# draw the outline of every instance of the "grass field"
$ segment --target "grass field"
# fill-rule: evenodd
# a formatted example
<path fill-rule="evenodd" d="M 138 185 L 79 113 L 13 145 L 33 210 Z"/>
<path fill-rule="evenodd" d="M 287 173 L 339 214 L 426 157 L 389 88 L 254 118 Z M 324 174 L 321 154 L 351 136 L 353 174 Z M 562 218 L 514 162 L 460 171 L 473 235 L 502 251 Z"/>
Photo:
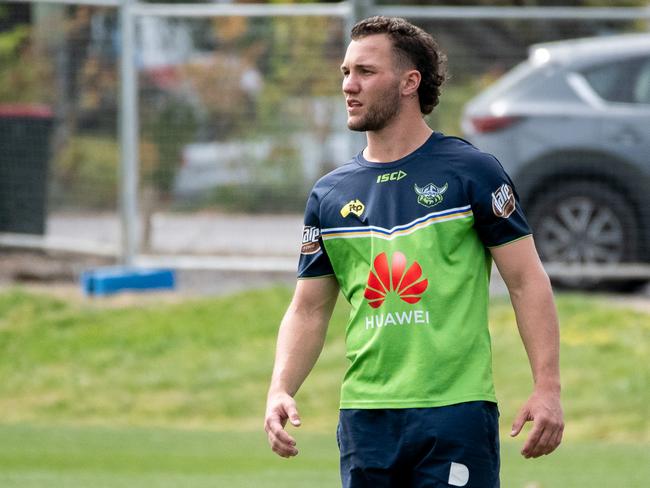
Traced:
<path fill-rule="evenodd" d="M 0 487 L 248 487 L 337 487 L 337 451 L 334 438 L 339 383 L 345 367 L 343 336 L 347 307 L 337 307 L 322 358 L 298 396 L 304 426 L 296 433 L 301 453 L 295 460 L 279 459 L 268 449 L 261 424 L 278 322 L 291 295 L 287 289 L 277 288 L 221 298 L 117 308 L 98 302 L 72 303 L 15 289 L 0 293 Z M 562 328 L 563 397 L 567 423 L 565 442 L 557 454 L 537 460 L 525 460 L 517 454 L 522 442 L 506 439 L 511 420 L 530 390 L 530 373 L 508 301 L 499 298 L 492 303 L 491 327 L 494 349 L 495 380 L 500 403 L 503 445 L 503 486 L 507 488 L 646 487 L 650 478 L 650 373 L 647 359 L 650 351 L 650 316 L 597 297 L 570 295 L 558 297 Z"/>
<path fill-rule="evenodd" d="M 123 488 L 143 487 L 152 488 L 215 488 L 334 487 L 338 485 L 338 451 L 331 435 L 315 433 L 300 434 L 301 455 L 291 460 L 278 458 L 267 447 L 262 433 L 187 431 L 163 429 L 79 427 L 42 427 L 15 425 L 0 428 L 0 485 L 4 488 Z M 537 460 L 525 460 L 518 455 L 518 446 L 509 440 L 503 444 L 502 486 L 528 488 L 596 488 L 601 487 L 646 488 L 650 472 L 647 453 L 634 444 L 617 444 L 581 442 L 569 442 L 553 456 Z"/>

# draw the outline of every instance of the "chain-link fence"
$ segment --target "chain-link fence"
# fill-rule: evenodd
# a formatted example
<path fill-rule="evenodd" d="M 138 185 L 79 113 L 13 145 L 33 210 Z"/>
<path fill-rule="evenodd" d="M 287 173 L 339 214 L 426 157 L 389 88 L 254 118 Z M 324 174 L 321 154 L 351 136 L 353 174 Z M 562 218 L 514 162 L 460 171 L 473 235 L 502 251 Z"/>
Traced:
<path fill-rule="evenodd" d="M 364 146 L 364 137 L 347 131 L 339 67 L 347 43 L 349 28 L 359 11 L 357 2 L 313 5 L 177 4 L 169 5 L 105 1 L 80 4 L 48 2 L 5 3 L 0 6 L 0 159 L 0 240 L 5 243 L 23 243 L 111 254 L 125 252 L 124 233 L 133 232 L 131 247 L 136 263 L 154 262 L 158 258 L 181 265 L 225 267 L 250 265 L 252 257 L 263 259 L 269 269 L 293 269 L 300 236 L 303 204 L 310 186 L 321 175 L 343 163 Z M 593 71 L 591 84 L 587 73 L 569 87 L 605 101 L 594 113 L 615 113 L 618 118 L 597 120 L 591 149 L 582 145 L 552 164 L 569 165 L 572 170 L 541 174 L 537 182 L 522 181 L 527 206 L 541 231 L 560 241 L 567 236 L 542 217 L 555 213 L 555 222 L 575 233 L 597 232 L 625 244 L 609 246 L 609 256 L 594 255 L 594 259 L 547 252 L 550 260 L 577 263 L 647 262 L 650 258 L 650 202 L 640 198 L 650 180 L 650 103 L 643 88 L 650 85 L 643 62 L 650 57 L 647 49 L 633 68 L 632 100 L 613 100 L 613 109 L 607 105 L 608 84 L 627 83 Z M 516 140 L 496 138 L 503 125 L 522 118 L 464 112 L 469 101 L 528 57 L 530 45 L 566 39 L 649 31 L 650 12 L 641 8 L 447 8 L 377 5 L 363 12 L 405 16 L 432 33 L 448 55 L 451 78 L 444 89 L 441 104 L 428 119 L 435 130 L 465 136 L 496 153 L 505 147 L 555 145 L 553 132 L 536 131 L 529 113 Z M 137 173 L 131 181 L 138 191 L 123 192 L 125 181 L 119 165 L 125 156 L 118 126 L 135 112 Z M 630 160 L 613 168 L 611 159 L 595 150 L 608 126 L 617 131 L 617 124 L 634 129 L 628 135 L 620 128 L 620 144 L 630 149 Z M 124 58 L 131 51 L 136 106 L 124 106 Z M 519 175 L 533 174 L 523 161 L 506 160 L 533 156 L 522 151 L 513 156 L 504 149 L 501 161 Z M 646 268 L 617 266 L 597 273 L 650 275 Z M 124 46 L 124 18 L 135 27 L 134 45 Z M 548 95 L 540 107 L 556 105 L 550 81 Z M 574 125 L 574 139 L 591 128 Z M 538 152 L 537 167 L 552 167 Z M 636 169 L 619 182 L 623 166 Z M 569 181 L 577 189 L 574 195 L 561 184 Z M 579 230 L 581 219 L 597 221 Z M 555 273 L 572 272 L 576 269 L 559 266 Z M 43 234 L 30 241 L 23 232 Z M 585 111 L 576 120 L 594 119 Z M 598 198 L 610 203 L 598 208 Z"/>

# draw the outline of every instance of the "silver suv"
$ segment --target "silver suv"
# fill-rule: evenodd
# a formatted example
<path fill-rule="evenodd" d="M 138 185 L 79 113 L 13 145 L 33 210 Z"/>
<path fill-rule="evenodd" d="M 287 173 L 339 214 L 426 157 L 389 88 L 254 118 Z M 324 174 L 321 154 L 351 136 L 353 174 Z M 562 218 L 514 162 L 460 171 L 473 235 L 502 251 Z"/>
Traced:
<path fill-rule="evenodd" d="M 514 180 L 533 229 L 540 254 L 544 261 L 589 264 L 590 263 L 650 262 L 650 34 L 632 34 L 554 42 L 530 46 L 528 58 L 467 104 L 464 110 L 462 125 L 465 136 L 479 148 L 496 156 Z"/>

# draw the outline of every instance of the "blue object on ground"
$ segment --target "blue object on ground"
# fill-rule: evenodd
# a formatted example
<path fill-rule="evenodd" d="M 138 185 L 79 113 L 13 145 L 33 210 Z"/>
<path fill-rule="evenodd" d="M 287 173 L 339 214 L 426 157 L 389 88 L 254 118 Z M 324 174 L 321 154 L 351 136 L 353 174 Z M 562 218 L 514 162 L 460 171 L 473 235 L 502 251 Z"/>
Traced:
<path fill-rule="evenodd" d="M 88 295 L 106 295 L 125 290 L 136 291 L 143 291 L 157 289 L 174 289 L 175 285 L 175 275 L 173 270 L 169 269 L 144 269 L 129 267 L 105 267 L 86 271 L 81 274 L 81 285 L 84 292 Z"/>

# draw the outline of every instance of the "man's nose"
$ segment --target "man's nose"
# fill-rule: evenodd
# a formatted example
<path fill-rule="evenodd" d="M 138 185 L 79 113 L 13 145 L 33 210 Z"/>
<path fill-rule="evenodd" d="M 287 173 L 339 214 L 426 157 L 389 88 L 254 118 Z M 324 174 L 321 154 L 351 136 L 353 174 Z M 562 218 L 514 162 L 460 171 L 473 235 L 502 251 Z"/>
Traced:
<path fill-rule="evenodd" d="M 351 74 L 347 75 L 349 76 L 344 77 L 342 84 L 342 89 L 343 93 L 359 93 L 359 85 L 356 77 Z"/>

